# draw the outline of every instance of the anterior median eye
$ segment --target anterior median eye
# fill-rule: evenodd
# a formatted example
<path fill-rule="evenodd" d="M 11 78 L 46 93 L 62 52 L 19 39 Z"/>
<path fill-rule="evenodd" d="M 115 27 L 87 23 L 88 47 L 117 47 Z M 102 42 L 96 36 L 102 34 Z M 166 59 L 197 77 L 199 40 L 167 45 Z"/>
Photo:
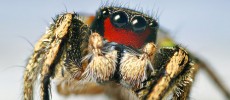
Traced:
<path fill-rule="evenodd" d="M 120 11 L 113 13 L 110 18 L 111 22 L 114 26 L 119 27 L 119 28 L 124 26 L 128 24 L 128 17 L 126 13 L 121 11 Z"/>
<path fill-rule="evenodd" d="M 134 32 L 142 32 L 146 29 L 147 23 L 145 19 L 141 16 L 136 16 L 131 20 L 131 24 Z"/>

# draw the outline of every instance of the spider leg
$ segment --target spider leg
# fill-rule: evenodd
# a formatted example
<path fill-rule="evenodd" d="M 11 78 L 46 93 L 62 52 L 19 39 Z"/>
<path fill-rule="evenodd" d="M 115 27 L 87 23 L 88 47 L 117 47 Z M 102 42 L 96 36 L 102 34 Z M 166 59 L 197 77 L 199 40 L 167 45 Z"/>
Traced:
<path fill-rule="evenodd" d="M 213 79 L 214 83 L 216 83 L 216 84 L 225 95 L 228 100 L 230 98 L 230 94 L 228 90 L 225 87 L 220 80 L 221 79 L 218 79 L 216 75 L 205 62 L 195 57 L 191 57 L 193 58 L 193 62 L 190 62 L 189 66 L 186 68 L 189 68 L 185 73 L 181 75 L 181 78 L 176 79 L 178 80 L 177 82 L 178 84 L 176 86 L 181 89 L 177 89 L 174 93 L 173 99 L 174 98 L 176 100 L 186 100 L 184 99 L 188 98 L 189 93 L 191 88 L 190 87 L 192 86 L 192 82 L 187 82 L 186 79 L 187 78 L 189 78 L 193 80 L 196 74 L 196 73 L 200 68 L 206 71 L 209 76 Z M 181 95 L 179 96 L 178 97 L 178 92 Z M 185 84 L 187 85 L 184 86 L 182 85 Z M 188 83 L 186 84 L 185 82 L 186 82 Z M 179 92 L 182 91 L 184 92 Z"/>
<path fill-rule="evenodd" d="M 168 94 L 171 92 L 173 96 L 172 99 L 175 100 L 185 100 L 189 97 L 189 93 L 190 93 L 194 78 L 195 78 L 196 74 L 199 69 L 199 68 L 198 64 L 192 61 L 186 66 L 186 68 L 184 70 L 178 77 L 173 84 L 172 89 L 171 87 L 172 92 L 171 90 Z"/>
<path fill-rule="evenodd" d="M 88 53 L 88 41 L 91 31 L 88 26 L 81 21 L 76 14 L 72 14 L 75 16 L 72 21 L 72 23 L 69 29 L 68 38 L 68 40 L 66 44 L 66 56 L 64 60 L 64 65 L 66 70 L 71 74 L 73 78 L 77 78 L 79 79 L 82 73 L 85 69 L 88 62 L 82 62 L 83 57 L 87 55 Z"/>
<path fill-rule="evenodd" d="M 41 84 L 41 98 L 47 100 L 51 97 L 49 96 L 50 82 L 50 78 L 58 78 L 68 82 L 68 84 L 74 80 L 79 80 L 81 75 L 84 70 L 84 66 L 85 66 L 84 62 L 81 62 L 82 58 L 82 56 L 86 55 L 88 51 L 87 47 L 88 45 L 88 40 L 90 32 L 90 31 L 89 27 L 82 22 L 79 18 L 77 14 L 66 13 L 68 14 L 63 14 L 57 21 L 54 25 L 58 25 L 52 30 L 54 36 L 51 38 L 53 39 L 51 43 L 50 44 L 50 48 L 48 52 L 47 50 L 46 58 L 43 65 L 41 72 L 41 80 L 40 78 Z M 61 71 L 61 75 L 58 74 L 60 73 L 56 71 Z"/>
<path fill-rule="evenodd" d="M 49 97 L 50 82 L 50 78 L 56 74 L 55 69 L 56 69 L 63 66 L 57 65 L 64 62 L 60 60 L 67 60 L 64 58 L 71 58 L 69 59 L 75 58 L 74 60 L 78 59 L 82 59 L 78 56 L 85 53 L 84 49 L 84 45 L 88 46 L 85 43 L 85 41 L 81 41 L 81 43 L 77 42 L 73 40 L 73 36 L 69 36 L 74 34 L 73 33 L 72 29 L 76 31 L 76 28 L 80 29 L 77 31 L 83 30 L 85 31 L 81 31 L 81 33 L 86 35 L 81 35 L 83 36 L 76 38 L 80 40 L 82 40 L 78 38 L 86 38 L 85 40 L 87 41 L 87 34 L 85 33 L 89 32 L 84 28 L 89 28 L 81 22 L 78 18 L 77 14 L 66 13 L 66 14 L 59 15 L 58 17 L 50 27 L 35 46 L 33 55 L 32 56 L 29 61 L 25 71 L 24 78 L 24 99 L 27 100 L 33 100 L 33 87 L 36 79 L 37 79 L 39 71 L 41 73 L 40 82 L 41 83 L 40 87 L 41 91 L 40 90 L 41 99 L 44 100 L 49 100 L 50 96 Z M 74 67 L 68 68 L 69 67 L 68 65 L 66 69 L 71 73 L 71 68 L 75 68 Z M 70 57 L 69 55 L 65 56 L 63 55 L 72 53 L 74 57 Z M 73 47 L 81 47 L 80 49 L 76 48 L 73 49 Z M 78 44 L 70 44 L 70 42 L 73 43 L 80 43 Z M 80 25 L 77 28 L 76 25 Z M 66 50 L 67 49 L 67 53 L 66 53 L 65 49 Z M 72 22 L 76 22 L 77 23 L 72 23 Z M 64 48 L 66 47 L 70 47 L 68 48 Z M 79 69 L 81 68 L 76 67 L 77 68 Z M 81 44 L 80 46 L 78 45 Z"/>
<path fill-rule="evenodd" d="M 154 64 L 153 66 L 156 73 L 149 78 L 145 83 L 146 85 L 142 88 L 139 90 L 135 91 L 137 95 L 140 99 L 157 100 L 162 99 L 170 89 L 170 87 L 177 78 L 184 70 L 189 63 L 188 53 L 181 48 L 177 46 L 176 47 L 168 48 L 162 48 L 161 47 L 160 52 L 156 53 Z"/>
<path fill-rule="evenodd" d="M 32 56 L 31 56 L 29 61 L 26 67 L 26 69 L 24 73 L 24 90 L 23 92 L 24 96 L 24 100 L 33 100 L 33 92 L 34 84 L 38 76 L 39 71 L 40 72 L 42 65 L 43 61 L 44 63 L 44 58 L 46 50 L 47 50 L 46 45 L 46 44 L 50 42 L 48 41 L 43 41 L 46 40 L 49 36 L 50 38 L 50 34 L 47 34 L 43 35 L 41 39 L 39 41 L 35 46 L 34 52 Z"/>
<path fill-rule="evenodd" d="M 46 56 L 44 59 L 44 63 L 41 70 L 40 87 L 40 94 L 41 100 L 49 100 L 50 98 L 49 94 L 50 84 L 50 79 L 53 74 L 55 70 L 55 67 L 59 61 L 61 57 L 64 43 L 65 43 L 66 39 L 70 24 L 71 24 L 72 18 L 73 17 L 72 14 L 64 14 L 57 20 L 56 25 L 57 25 L 51 32 L 46 34 L 51 34 L 54 36 L 50 37 L 52 42 L 49 44 L 50 46 L 49 50 L 46 52 Z"/>
<path fill-rule="evenodd" d="M 54 41 L 54 38 L 61 38 L 66 35 L 62 32 L 60 32 L 61 30 L 59 26 L 59 28 L 55 28 L 58 26 L 56 26 L 53 24 L 52 24 L 49 30 L 46 32 L 35 46 L 33 55 L 31 57 L 26 67 L 25 73 L 24 76 L 24 100 L 33 100 L 33 92 L 34 84 L 38 76 L 38 72 L 39 74 L 41 69 L 42 70 L 44 71 L 41 71 L 46 73 L 43 73 L 43 77 L 41 78 L 44 78 L 44 76 L 49 70 L 50 69 L 46 68 L 48 66 L 49 68 L 49 65 L 44 65 L 47 64 L 51 64 L 55 57 L 50 57 L 52 53 L 52 55 L 57 56 L 55 55 L 57 51 L 55 51 L 55 53 L 50 52 L 54 50 L 49 49 L 53 47 L 55 42 L 57 42 L 58 41 Z M 62 19 L 64 18 L 63 16 L 65 15 L 59 16 L 59 18 L 56 22 L 58 23 L 62 21 L 63 20 L 72 19 L 68 17 L 70 16 L 68 13 L 66 19 Z M 49 52 L 49 57 L 51 58 L 47 58 L 47 52 Z M 58 32 L 62 34 L 55 33 L 53 32 Z M 59 46 L 58 42 L 57 44 L 57 46 Z M 43 69 L 43 66 L 47 66 L 45 67 Z M 47 81 L 48 83 L 50 82 L 48 81 Z M 66 25 L 68 25 L 67 23 Z M 64 31 L 66 31 L 65 29 Z M 52 47 L 51 45 L 52 43 Z M 55 49 L 57 49 L 56 47 Z"/>
<path fill-rule="evenodd" d="M 197 58 L 195 58 L 197 62 L 197 63 L 201 68 L 202 69 L 207 72 L 208 75 L 220 89 L 224 94 L 228 100 L 229 98 L 230 100 L 230 93 L 227 89 L 222 83 L 215 73 L 210 69 L 212 68 L 205 63 L 205 62 Z"/>

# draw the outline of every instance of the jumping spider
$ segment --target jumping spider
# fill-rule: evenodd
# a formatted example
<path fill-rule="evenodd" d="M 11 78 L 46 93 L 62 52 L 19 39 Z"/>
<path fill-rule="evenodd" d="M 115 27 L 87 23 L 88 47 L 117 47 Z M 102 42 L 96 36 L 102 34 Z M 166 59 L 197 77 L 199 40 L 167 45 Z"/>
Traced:
<path fill-rule="evenodd" d="M 156 20 L 140 12 L 125 8 L 115 7 L 103 7 L 99 9 L 90 26 L 89 26 L 75 13 L 66 13 L 58 15 L 54 22 L 34 47 L 34 52 L 30 58 L 24 74 L 24 100 L 33 100 L 33 94 L 35 81 L 39 76 L 40 84 L 40 96 L 41 100 L 49 100 L 51 91 L 50 90 L 51 86 L 50 83 L 52 80 L 56 80 L 58 92 L 63 95 L 88 93 L 89 94 L 105 93 L 117 99 L 146 99 L 150 100 L 169 99 L 177 99 L 182 100 L 187 99 L 195 76 L 200 66 L 203 68 L 208 68 L 205 64 L 197 58 L 193 56 L 185 50 L 181 46 L 172 44 L 171 46 L 162 46 L 160 41 L 159 45 L 156 45 L 157 39 L 158 24 Z M 225 90 L 218 80 L 215 80 L 227 96 L 229 98 L 229 93 Z M 208 73 L 213 73 L 212 72 L 207 69 Z"/>

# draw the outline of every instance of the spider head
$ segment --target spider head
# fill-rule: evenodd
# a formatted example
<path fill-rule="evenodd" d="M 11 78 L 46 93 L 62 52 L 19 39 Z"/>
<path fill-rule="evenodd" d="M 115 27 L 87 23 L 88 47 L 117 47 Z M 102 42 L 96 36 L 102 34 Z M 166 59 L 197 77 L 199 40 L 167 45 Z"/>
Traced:
<path fill-rule="evenodd" d="M 91 26 L 91 29 L 95 32 L 99 33 L 101 35 L 109 42 L 115 42 L 119 44 L 127 46 L 138 49 L 142 47 L 145 43 L 152 42 L 156 42 L 156 38 L 157 34 L 158 24 L 155 19 L 153 19 L 149 17 L 148 16 L 136 11 L 124 8 L 110 7 L 105 7 L 100 9 L 99 9 L 93 22 Z"/>

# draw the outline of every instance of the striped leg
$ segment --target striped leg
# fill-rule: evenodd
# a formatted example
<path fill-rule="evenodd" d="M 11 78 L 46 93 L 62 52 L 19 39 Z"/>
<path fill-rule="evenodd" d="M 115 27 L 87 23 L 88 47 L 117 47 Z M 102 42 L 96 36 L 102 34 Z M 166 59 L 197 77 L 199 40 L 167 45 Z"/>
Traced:
<path fill-rule="evenodd" d="M 172 91 L 171 91 L 173 96 L 173 100 L 187 100 L 185 99 L 189 98 L 189 93 L 190 93 L 194 78 L 195 78 L 196 74 L 199 69 L 199 68 L 198 64 L 194 63 L 195 62 L 190 62 L 189 65 L 187 65 L 185 70 L 183 72 L 176 80 L 173 85 Z"/>
<path fill-rule="evenodd" d="M 189 59 L 187 52 L 183 50 L 183 49 L 176 46 L 177 47 L 169 48 L 162 48 L 158 54 L 157 52 L 155 59 L 154 68 L 155 74 L 149 79 L 145 82 L 146 84 L 144 87 L 139 90 L 136 91 L 137 96 L 141 99 L 155 100 L 159 100 L 165 98 L 169 93 L 169 91 L 173 89 L 172 87 L 174 86 L 176 81 L 182 74 L 183 77 L 183 74 L 189 65 L 190 62 Z"/>
<path fill-rule="evenodd" d="M 49 97 L 50 81 L 51 77 L 55 77 L 56 71 L 59 67 L 64 67 L 60 69 L 65 69 L 70 73 L 74 75 L 80 71 L 82 70 L 81 63 L 81 59 L 82 55 L 86 54 L 87 51 L 85 51 L 86 47 L 87 47 L 88 37 L 90 33 L 88 26 L 83 23 L 79 18 L 77 14 L 66 13 L 60 15 L 54 20 L 54 24 L 51 24 L 49 29 L 42 37 L 36 45 L 34 49 L 34 52 L 27 65 L 24 76 L 24 100 L 33 100 L 33 86 L 35 81 L 40 73 L 41 77 L 40 78 L 40 94 L 41 100 L 49 100 L 50 96 Z M 58 64 L 62 63 L 62 65 L 61 66 Z M 59 66 L 58 68 L 56 67 Z"/>

